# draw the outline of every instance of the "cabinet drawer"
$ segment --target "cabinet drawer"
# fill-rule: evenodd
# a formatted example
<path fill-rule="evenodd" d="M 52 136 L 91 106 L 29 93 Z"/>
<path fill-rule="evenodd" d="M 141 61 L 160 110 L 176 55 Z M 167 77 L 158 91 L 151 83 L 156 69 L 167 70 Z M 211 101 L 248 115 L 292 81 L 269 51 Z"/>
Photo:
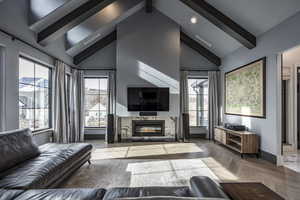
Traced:
<path fill-rule="evenodd" d="M 225 144 L 226 142 L 226 134 L 223 130 L 216 128 L 215 130 L 215 134 L 214 139 L 219 142 Z"/>

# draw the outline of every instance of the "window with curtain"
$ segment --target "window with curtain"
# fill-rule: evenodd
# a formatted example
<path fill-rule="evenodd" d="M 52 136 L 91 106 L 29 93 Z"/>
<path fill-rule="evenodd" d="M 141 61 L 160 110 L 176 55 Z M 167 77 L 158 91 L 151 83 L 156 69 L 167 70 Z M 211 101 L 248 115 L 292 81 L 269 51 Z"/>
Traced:
<path fill-rule="evenodd" d="M 206 78 L 189 77 L 188 80 L 188 92 L 189 104 L 189 108 L 190 126 L 195 127 L 207 127 L 208 125 L 208 79 Z"/>
<path fill-rule="evenodd" d="M 107 89 L 108 85 L 108 78 L 106 77 L 102 77 L 100 78 L 85 78 L 85 127 L 90 128 L 105 128 L 107 125 L 107 115 L 108 97 L 108 93 Z"/>
<path fill-rule="evenodd" d="M 50 128 L 51 110 L 51 86 L 50 82 L 51 78 L 51 69 L 41 64 L 29 59 L 20 56 L 19 61 L 19 124 L 19 128 L 29 128 L 33 131 L 36 131 Z"/>

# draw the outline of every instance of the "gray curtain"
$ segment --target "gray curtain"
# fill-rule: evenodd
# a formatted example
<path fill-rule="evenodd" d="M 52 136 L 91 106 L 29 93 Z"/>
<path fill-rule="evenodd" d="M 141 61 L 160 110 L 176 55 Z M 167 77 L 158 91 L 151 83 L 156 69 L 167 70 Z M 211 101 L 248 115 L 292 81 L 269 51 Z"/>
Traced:
<path fill-rule="evenodd" d="M 115 123 L 114 122 L 115 126 L 114 128 L 115 130 L 115 134 L 116 132 L 116 72 L 114 71 L 109 71 L 108 74 L 108 111 L 107 109 L 108 114 L 112 114 L 114 115 Z M 115 141 L 117 141 L 117 135 L 116 133 L 115 136 Z M 107 131 L 106 132 L 107 134 Z"/>
<path fill-rule="evenodd" d="M 72 70 L 70 85 L 70 107 L 69 105 L 70 113 L 70 128 L 69 141 L 67 142 L 83 142 L 84 140 L 84 80 L 83 71 L 76 70 Z"/>
<path fill-rule="evenodd" d="M 209 140 L 214 139 L 214 127 L 218 125 L 219 125 L 220 120 L 219 115 L 219 79 L 220 81 L 219 76 L 220 78 L 219 72 L 214 71 L 210 71 L 209 73 L 208 71 L 209 85 L 209 133 L 207 137 Z"/>
<path fill-rule="evenodd" d="M 54 107 L 53 112 L 54 110 L 54 139 L 53 137 L 54 142 L 61 143 L 68 143 L 69 141 L 69 134 L 70 130 L 69 123 L 68 100 L 67 95 L 66 74 L 66 70 L 68 67 L 67 65 L 60 61 L 56 60 L 55 65 L 54 77 L 53 81 L 54 85 L 54 91 L 53 95 Z"/>
<path fill-rule="evenodd" d="M 183 134 L 182 115 L 183 113 L 187 113 L 189 112 L 188 93 L 188 75 L 189 75 L 188 71 L 183 71 L 181 72 L 180 83 L 180 127 L 179 125 L 180 131 L 178 131 L 177 138 L 179 140 L 183 140 Z"/>

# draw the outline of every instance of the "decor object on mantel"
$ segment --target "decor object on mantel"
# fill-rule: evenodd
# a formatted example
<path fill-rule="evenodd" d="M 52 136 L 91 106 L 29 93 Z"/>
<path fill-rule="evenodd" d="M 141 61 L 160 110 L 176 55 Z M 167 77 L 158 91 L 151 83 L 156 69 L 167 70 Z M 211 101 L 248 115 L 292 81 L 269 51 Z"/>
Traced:
<path fill-rule="evenodd" d="M 215 126 L 215 133 L 214 140 L 237 152 L 239 152 L 241 155 L 242 158 L 244 154 L 256 154 L 258 158 L 259 143 L 259 140 L 258 135 L 252 132 L 246 131 L 236 131 L 228 129 L 225 128 L 221 126 L 217 126 L 216 128 Z"/>
<path fill-rule="evenodd" d="M 225 74 L 225 114 L 245 116 L 261 118 L 266 118 L 266 57 L 246 65 L 233 70 Z"/>

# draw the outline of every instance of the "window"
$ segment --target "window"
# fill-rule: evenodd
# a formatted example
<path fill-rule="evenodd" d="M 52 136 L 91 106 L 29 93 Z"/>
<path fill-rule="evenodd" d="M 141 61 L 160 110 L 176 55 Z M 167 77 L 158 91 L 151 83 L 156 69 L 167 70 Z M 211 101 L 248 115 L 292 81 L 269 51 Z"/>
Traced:
<path fill-rule="evenodd" d="M 19 59 L 19 128 L 29 128 L 33 131 L 35 131 L 50 128 L 50 108 L 51 108 L 50 104 L 51 90 L 50 86 L 51 74 L 51 70 L 47 67 L 28 59 L 21 57 Z"/>
<path fill-rule="evenodd" d="M 85 127 L 92 128 L 102 128 L 106 127 L 107 123 L 107 112 L 108 94 L 107 87 L 108 83 L 108 79 L 106 78 L 85 78 Z"/>
<path fill-rule="evenodd" d="M 190 126 L 194 126 L 196 127 L 203 126 L 207 127 L 208 125 L 208 79 L 206 78 L 189 78 L 188 81 L 188 86 L 189 106 Z"/>

